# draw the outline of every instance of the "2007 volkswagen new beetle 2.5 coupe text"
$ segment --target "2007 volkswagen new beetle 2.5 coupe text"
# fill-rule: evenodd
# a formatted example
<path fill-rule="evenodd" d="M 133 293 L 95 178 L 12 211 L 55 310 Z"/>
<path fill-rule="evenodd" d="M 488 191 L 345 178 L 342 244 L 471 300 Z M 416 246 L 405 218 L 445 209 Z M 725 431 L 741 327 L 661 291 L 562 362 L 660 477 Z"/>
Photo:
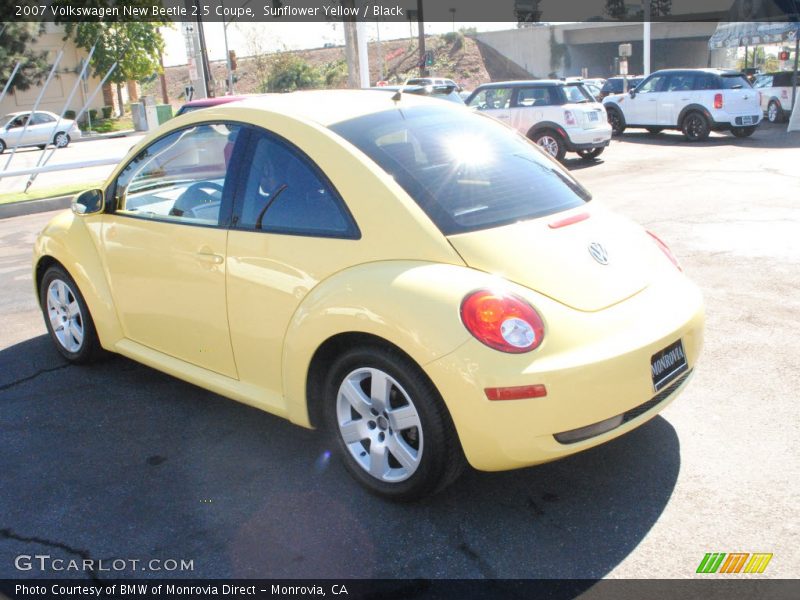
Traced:
<path fill-rule="evenodd" d="M 467 108 L 422 97 L 366 91 L 328 91 L 258 97 L 177 117 L 134 147 L 102 189 L 86 191 L 45 227 L 35 243 L 34 280 L 47 327 L 60 353 L 72 362 L 87 363 L 108 350 L 305 426 L 328 430 L 349 472 L 369 490 L 389 498 L 411 500 L 439 491 L 457 478 L 466 462 L 481 471 L 507 470 L 550 461 L 608 441 L 646 422 L 675 398 L 690 377 L 703 342 L 703 301 L 665 244 L 654 235 L 597 205 L 569 173 L 519 133 Z"/>

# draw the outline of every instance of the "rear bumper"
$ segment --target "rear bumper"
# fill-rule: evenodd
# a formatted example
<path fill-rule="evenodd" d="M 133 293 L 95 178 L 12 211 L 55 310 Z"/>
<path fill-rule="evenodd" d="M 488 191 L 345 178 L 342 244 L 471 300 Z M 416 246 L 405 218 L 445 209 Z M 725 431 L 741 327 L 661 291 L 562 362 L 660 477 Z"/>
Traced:
<path fill-rule="evenodd" d="M 601 311 L 587 313 L 539 300 L 534 304 L 547 323 L 543 346 L 528 354 L 512 355 L 497 352 L 472 339 L 452 353 L 424 367 L 442 394 L 452 416 L 467 459 L 475 469 L 491 471 L 512 469 L 547 462 L 593 447 L 630 431 L 653 417 L 678 395 L 690 379 L 689 375 L 672 382 L 661 392 L 654 391 L 650 370 L 650 360 L 653 355 L 679 338 L 683 341 L 689 369 L 693 370 L 702 346 L 704 317 L 702 298 L 696 287 L 683 277 L 676 276 L 670 285 L 651 286 L 633 297 Z M 546 397 L 509 401 L 488 401 L 484 388 L 518 386 L 542 384 L 547 390 Z"/>
<path fill-rule="evenodd" d="M 607 146 L 610 142 L 612 133 L 610 125 L 606 122 L 599 127 L 588 129 L 571 128 L 566 130 L 567 136 L 566 140 L 567 150 L 573 152 L 580 150 L 589 150 L 595 148 Z"/>
<path fill-rule="evenodd" d="M 717 130 L 727 130 L 733 127 L 750 127 L 759 125 L 763 118 L 763 114 L 759 107 L 742 113 L 731 113 L 720 111 L 711 112 L 712 122 L 712 129 Z M 752 122 L 745 124 L 744 120 L 749 117 Z"/>

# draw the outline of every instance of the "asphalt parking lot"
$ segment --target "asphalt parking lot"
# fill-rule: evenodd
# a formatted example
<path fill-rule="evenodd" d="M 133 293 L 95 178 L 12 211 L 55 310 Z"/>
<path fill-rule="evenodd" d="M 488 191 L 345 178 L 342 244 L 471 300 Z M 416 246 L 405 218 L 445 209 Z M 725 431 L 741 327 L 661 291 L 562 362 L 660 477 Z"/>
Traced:
<path fill-rule="evenodd" d="M 706 552 L 767 552 L 775 554 L 764 576 L 790 578 L 800 573 L 797 509 L 800 492 L 799 428 L 800 283 L 800 134 L 765 125 L 749 140 L 716 134 L 705 143 L 687 144 L 679 134 L 629 130 L 593 164 L 570 158 L 567 165 L 599 201 L 643 224 L 669 243 L 687 273 L 702 287 L 707 305 L 706 345 L 693 381 L 681 397 L 650 423 L 611 443 L 556 463 L 508 473 L 469 472 L 443 494 L 414 505 L 394 505 L 367 495 L 329 455 L 324 437 L 118 357 L 93 367 L 68 367 L 51 346 L 32 293 L 30 269 L 31 241 L 52 213 L 0 220 L 0 308 L 7 317 L 0 332 L 0 474 L 0 578 L 43 576 L 99 577 L 127 575 L 185 577 L 690 578 Z M 16 570 L 15 556 L 44 553 L 62 559 L 192 560 L 191 572 L 124 571 L 112 574 Z"/>

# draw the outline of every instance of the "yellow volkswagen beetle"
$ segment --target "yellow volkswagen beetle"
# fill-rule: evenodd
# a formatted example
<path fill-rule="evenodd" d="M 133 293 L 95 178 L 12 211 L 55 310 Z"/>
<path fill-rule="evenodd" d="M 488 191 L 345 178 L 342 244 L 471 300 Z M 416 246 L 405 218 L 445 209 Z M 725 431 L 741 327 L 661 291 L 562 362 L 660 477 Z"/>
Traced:
<path fill-rule="evenodd" d="M 406 501 L 439 491 L 455 479 L 466 463 L 485 471 L 519 468 L 556 459 L 608 441 L 646 422 L 675 398 L 690 377 L 702 345 L 703 303 L 697 288 L 686 278 L 668 248 L 652 234 L 590 202 L 590 194 L 566 171 L 525 138 L 489 118 L 437 100 L 367 90 L 276 94 L 177 117 L 134 147 L 103 188 L 78 194 L 71 210 L 54 218 L 35 241 L 35 290 L 56 349 L 71 362 L 86 363 L 108 350 L 304 426 L 328 429 L 350 473 L 375 494 Z"/>

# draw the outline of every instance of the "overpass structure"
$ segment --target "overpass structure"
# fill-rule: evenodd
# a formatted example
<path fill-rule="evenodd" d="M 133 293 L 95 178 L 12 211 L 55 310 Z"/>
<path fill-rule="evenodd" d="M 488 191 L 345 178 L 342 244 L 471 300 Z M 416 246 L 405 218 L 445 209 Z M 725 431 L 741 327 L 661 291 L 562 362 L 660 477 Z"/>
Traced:
<path fill-rule="evenodd" d="M 620 43 L 632 43 L 632 55 L 628 60 L 629 74 L 641 74 L 643 70 L 643 25 L 638 23 L 582 22 L 550 25 L 544 24 L 510 30 L 478 33 L 476 39 L 493 48 L 537 78 L 547 77 L 553 72 L 559 77 L 573 76 L 608 77 L 618 73 L 616 60 Z M 717 29 L 717 22 L 652 22 L 651 27 L 651 71 L 671 67 L 729 67 L 735 64 L 735 54 L 725 49 L 709 49 L 708 41 Z"/>

